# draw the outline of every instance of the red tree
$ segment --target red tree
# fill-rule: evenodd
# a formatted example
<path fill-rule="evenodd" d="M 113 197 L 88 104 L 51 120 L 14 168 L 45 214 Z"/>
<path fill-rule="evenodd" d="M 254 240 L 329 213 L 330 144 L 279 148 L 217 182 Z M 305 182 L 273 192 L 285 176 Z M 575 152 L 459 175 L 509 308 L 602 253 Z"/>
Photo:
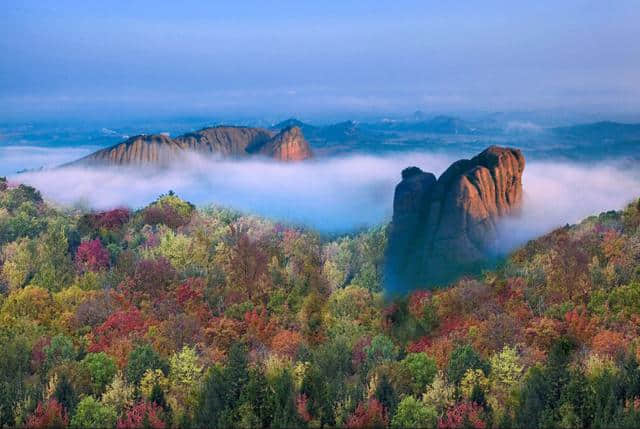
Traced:
<path fill-rule="evenodd" d="M 76 266 L 79 272 L 91 271 L 96 272 L 108 268 L 110 261 L 110 256 L 108 251 L 104 247 L 99 239 L 95 239 L 93 240 L 85 241 L 79 245 L 76 252 L 75 261 Z"/>
<path fill-rule="evenodd" d="M 68 424 L 68 417 L 63 406 L 55 399 L 51 399 L 45 403 L 39 402 L 36 409 L 32 415 L 27 418 L 27 427 L 32 428 L 55 428 L 66 427 Z"/>
<path fill-rule="evenodd" d="M 361 402 L 357 407 L 354 413 L 348 418 L 347 425 L 348 428 L 357 428 L 386 427 L 388 423 L 388 419 L 383 405 L 376 398 L 372 398 L 365 402 Z"/>
<path fill-rule="evenodd" d="M 133 335 L 138 336 L 143 335 L 147 327 L 142 315 L 138 309 L 134 307 L 132 309 L 119 311 L 109 316 L 107 320 L 94 331 L 92 341 L 89 347 L 89 352 L 97 352 L 104 351 L 109 348 L 116 338 L 120 338 L 129 337 Z"/>
<path fill-rule="evenodd" d="M 135 429 L 142 428 L 165 429 L 165 423 L 161 420 L 162 410 L 157 404 L 144 401 L 136 404 L 117 422 L 117 429 Z"/>
<path fill-rule="evenodd" d="M 445 415 L 438 421 L 438 429 L 460 429 L 465 428 L 484 429 L 486 425 L 482 418 L 483 414 L 483 410 L 481 406 L 473 402 L 468 402 L 467 401 L 458 403 L 448 410 Z"/>

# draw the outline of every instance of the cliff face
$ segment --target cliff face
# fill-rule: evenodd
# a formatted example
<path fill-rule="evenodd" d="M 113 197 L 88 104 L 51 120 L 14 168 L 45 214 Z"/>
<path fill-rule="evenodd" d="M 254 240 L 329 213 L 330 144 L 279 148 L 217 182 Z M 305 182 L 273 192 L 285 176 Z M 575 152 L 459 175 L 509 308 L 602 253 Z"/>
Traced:
<path fill-rule="evenodd" d="M 284 129 L 271 139 L 261 144 L 254 144 L 247 148 L 247 152 L 252 153 L 256 153 L 282 161 L 298 161 L 310 158 L 312 157 L 310 146 L 304 137 L 300 128 L 296 126 L 292 126 Z"/>
<path fill-rule="evenodd" d="M 202 130 L 180 136 L 175 139 L 183 149 L 203 153 L 217 154 L 228 157 L 239 157 L 247 155 L 246 149 L 251 145 L 264 144 L 273 137 L 273 133 L 265 129 L 258 128 L 244 127 L 218 126 L 218 127 L 206 128 Z"/>
<path fill-rule="evenodd" d="M 313 156 L 310 148 L 299 128 L 293 127 L 276 134 L 270 131 L 260 128 L 225 126 L 218 126 L 183 135 L 173 139 L 164 135 L 147 135 L 135 136 L 125 141 L 105 149 L 100 150 L 70 164 L 73 165 L 99 164 L 104 165 L 165 165 L 175 161 L 181 154 L 192 152 L 201 154 L 240 158 L 255 155 L 263 156 L 283 161 L 295 161 L 307 159 Z"/>
<path fill-rule="evenodd" d="M 492 146 L 470 160 L 461 160 L 452 164 L 437 180 L 432 173 L 426 173 L 416 167 L 407 168 L 402 173 L 402 180 L 396 188 L 394 199 L 394 211 L 390 231 L 387 259 L 387 281 L 390 287 L 403 289 L 440 284 L 454 279 L 456 275 L 479 267 L 492 256 L 497 237 L 497 222 L 501 217 L 516 214 L 521 207 L 522 197 L 522 175 L 525 164 L 524 157 L 519 150 Z"/>

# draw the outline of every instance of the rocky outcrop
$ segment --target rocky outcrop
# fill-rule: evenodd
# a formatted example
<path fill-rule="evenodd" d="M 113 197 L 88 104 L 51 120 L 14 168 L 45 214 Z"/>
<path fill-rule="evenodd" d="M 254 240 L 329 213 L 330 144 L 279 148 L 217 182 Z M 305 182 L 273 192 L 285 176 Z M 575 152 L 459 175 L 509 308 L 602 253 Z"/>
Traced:
<path fill-rule="evenodd" d="M 387 258 L 386 281 L 391 289 L 404 289 L 442 284 L 454 279 L 457 275 L 479 268 L 494 256 L 497 237 L 497 224 L 500 218 L 518 213 L 522 202 L 522 174 L 526 163 L 520 150 L 492 146 L 470 160 L 461 160 L 454 163 L 436 180 L 434 174 L 424 172 L 415 166 L 402 171 L 402 180 L 396 187 L 394 198 L 394 210 L 390 231 Z"/>
<path fill-rule="evenodd" d="M 183 149 L 201 153 L 214 154 L 227 157 L 242 157 L 248 155 L 247 148 L 256 145 L 264 145 L 273 138 L 274 133 L 265 129 L 248 127 L 220 126 L 216 127 L 206 128 L 196 132 L 187 134 L 180 136 L 175 139 L 180 144 Z"/>
<path fill-rule="evenodd" d="M 254 143 L 247 148 L 248 153 L 257 154 L 283 161 L 299 161 L 313 157 L 308 143 L 305 139 L 300 128 L 296 126 L 292 126 L 284 129 L 271 139 L 263 143 L 259 144 Z"/>
<path fill-rule="evenodd" d="M 226 126 L 217 126 L 186 134 L 173 139 L 166 135 L 142 135 L 132 137 L 125 141 L 91 154 L 68 165 L 166 165 L 174 161 L 182 155 L 189 152 L 207 155 L 216 155 L 224 157 L 242 158 L 249 156 L 263 156 L 282 161 L 297 161 L 307 159 L 313 156 L 309 145 L 298 127 L 291 127 L 277 134 L 271 131 L 261 128 Z"/>

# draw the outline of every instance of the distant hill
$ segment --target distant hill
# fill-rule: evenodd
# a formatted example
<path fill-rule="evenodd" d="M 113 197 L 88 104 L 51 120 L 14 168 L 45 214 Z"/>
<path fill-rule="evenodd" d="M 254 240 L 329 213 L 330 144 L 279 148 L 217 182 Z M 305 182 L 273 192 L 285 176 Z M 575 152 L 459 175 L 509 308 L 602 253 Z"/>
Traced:
<path fill-rule="evenodd" d="M 172 162 L 182 153 L 191 152 L 202 154 L 238 158 L 258 155 L 282 161 L 294 161 L 307 159 L 313 156 L 309 145 L 299 127 L 293 126 L 286 127 L 278 133 L 260 128 L 232 126 L 217 126 L 204 129 L 173 138 L 163 134 L 143 135 L 134 136 L 120 143 L 98 151 L 67 165 L 93 165 L 166 164 Z"/>
<path fill-rule="evenodd" d="M 295 126 L 300 128 L 308 140 L 313 144 L 319 146 L 324 146 L 328 144 L 336 144 L 362 142 L 364 140 L 370 140 L 375 137 L 372 133 L 365 130 L 356 122 L 350 120 L 334 124 L 319 126 L 310 125 L 294 118 L 290 118 L 275 125 L 270 129 L 275 130 L 280 130 L 291 126 Z"/>
<path fill-rule="evenodd" d="M 607 121 L 554 128 L 550 131 L 559 136 L 566 137 L 579 138 L 591 140 L 640 140 L 640 124 L 629 124 Z"/>

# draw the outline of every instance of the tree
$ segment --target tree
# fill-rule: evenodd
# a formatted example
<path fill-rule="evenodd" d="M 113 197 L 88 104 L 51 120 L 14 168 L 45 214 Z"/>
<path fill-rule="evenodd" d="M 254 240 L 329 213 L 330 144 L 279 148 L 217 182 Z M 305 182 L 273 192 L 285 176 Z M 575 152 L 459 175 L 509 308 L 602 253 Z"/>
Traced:
<path fill-rule="evenodd" d="M 376 386 L 374 395 L 377 400 L 383 405 L 385 412 L 387 416 L 395 413 L 398 402 L 398 397 L 393 386 L 386 373 L 383 373 L 378 382 Z"/>
<path fill-rule="evenodd" d="M 371 369 L 381 362 L 395 360 L 398 353 L 397 348 L 390 337 L 382 334 L 379 334 L 372 338 L 370 346 L 365 347 L 364 351 L 366 356 L 366 368 Z"/>
<path fill-rule="evenodd" d="M 272 411 L 273 419 L 271 423 L 272 427 L 300 427 L 303 422 L 297 412 L 296 405 L 295 395 L 292 376 L 289 370 L 283 370 L 270 382 L 270 386 L 272 394 L 269 397 L 269 407 Z"/>
<path fill-rule="evenodd" d="M 57 223 L 52 223 L 38 241 L 37 245 L 36 272 L 33 279 L 33 283 L 51 291 L 59 291 L 71 283 L 73 277 L 71 260 L 68 250 L 68 240 L 64 225 Z"/>
<path fill-rule="evenodd" d="M 388 422 L 388 418 L 384 409 L 384 408 L 380 402 L 374 398 L 364 402 L 359 403 L 355 411 L 349 418 L 347 422 L 347 428 L 383 428 L 387 426 Z"/>
<path fill-rule="evenodd" d="M 147 370 L 160 370 L 164 373 L 168 372 L 167 364 L 155 351 L 150 345 L 140 345 L 131 352 L 129 356 L 127 365 L 125 369 L 125 374 L 128 381 L 135 385 L 139 385 L 140 381 Z"/>
<path fill-rule="evenodd" d="M 465 428 L 482 429 L 486 428 L 486 423 L 484 420 L 484 411 L 478 404 L 471 402 L 460 402 L 448 410 L 438 423 L 438 429 L 461 429 Z"/>
<path fill-rule="evenodd" d="M 71 428 L 78 428 L 112 427 L 116 424 L 117 414 L 113 408 L 102 404 L 93 397 L 91 396 L 85 396 L 78 404 L 71 420 Z"/>
<path fill-rule="evenodd" d="M 78 402 L 78 398 L 74 389 L 72 383 L 67 374 L 63 372 L 60 377 L 56 385 L 52 396 L 61 404 L 68 413 L 73 411 L 75 409 Z"/>
<path fill-rule="evenodd" d="M 506 408 L 515 409 L 516 405 L 512 394 L 519 384 L 522 378 L 523 366 L 521 365 L 515 348 L 505 346 L 501 352 L 493 355 L 490 359 L 491 370 L 489 375 L 490 393 L 488 401 L 494 411 L 502 410 Z"/>
<path fill-rule="evenodd" d="M 27 420 L 27 426 L 31 428 L 55 428 L 68 426 L 68 416 L 62 405 L 54 399 L 52 399 L 44 403 L 39 402 L 34 412 Z"/>
<path fill-rule="evenodd" d="M 177 413 L 192 408 L 195 404 L 195 394 L 200 385 L 201 381 L 203 368 L 199 363 L 199 358 L 194 348 L 186 346 L 179 352 L 171 356 L 169 360 L 169 378 L 170 394 L 169 400 L 173 409 Z"/>
<path fill-rule="evenodd" d="M 301 335 L 297 331 L 285 330 L 281 330 L 272 338 L 271 345 L 274 352 L 286 357 L 294 358 L 303 339 Z"/>
<path fill-rule="evenodd" d="M 2 274 L 8 285 L 11 290 L 15 290 L 24 287 L 31 279 L 34 273 L 35 242 L 27 238 L 21 238 L 5 246 L 2 252 L 2 258 L 4 261 L 2 265 Z"/>
<path fill-rule="evenodd" d="M 418 394 L 424 392 L 427 387 L 434 379 L 437 373 L 437 366 L 435 360 L 427 355 L 426 353 L 409 353 L 402 362 L 402 363 L 411 375 L 413 379 L 413 393 Z"/>
<path fill-rule="evenodd" d="M 396 428 L 436 428 L 438 419 L 438 415 L 434 407 L 426 405 L 425 403 L 418 400 L 413 396 L 405 396 L 398 405 L 397 410 L 391 421 L 391 427 Z"/>
<path fill-rule="evenodd" d="M 198 399 L 198 405 L 196 409 L 195 422 L 196 427 L 217 426 L 220 418 L 222 414 L 227 408 L 228 401 L 227 396 L 228 389 L 226 383 L 225 375 L 223 369 L 217 366 L 210 368 L 205 378 L 204 384 Z"/>
<path fill-rule="evenodd" d="M 88 370 L 91 375 L 94 388 L 94 393 L 100 396 L 106 387 L 113 379 L 117 371 L 116 363 L 114 359 L 103 352 L 99 352 L 97 353 L 88 353 L 83 360 L 83 364 Z"/>
<path fill-rule="evenodd" d="M 76 352 L 71 338 L 62 334 L 58 334 L 52 338 L 50 344 L 46 346 L 43 350 L 45 357 L 45 368 L 50 369 L 64 361 L 74 360 L 76 356 Z"/>
<path fill-rule="evenodd" d="M 75 261 L 76 268 L 78 272 L 83 273 L 88 271 L 95 272 L 108 268 L 110 261 L 110 256 L 108 251 L 104 247 L 99 239 L 95 239 L 93 240 L 85 241 L 80 244 L 76 250 Z"/>
<path fill-rule="evenodd" d="M 489 373 L 489 364 L 480 357 L 469 344 L 456 347 L 451 354 L 447 370 L 447 375 L 450 381 L 458 386 L 467 370 L 472 369 L 481 369 L 485 374 L 485 375 Z"/>
<path fill-rule="evenodd" d="M 160 429 L 164 429 L 166 426 L 162 418 L 162 409 L 157 404 L 144 401 L 142 401 L 133 406 L 130 410 L 127 411 L 124 417 L 117 421 L 117 429 L 141 429 L 145 428 Z"/>
<path fill-rule="evenodd" d="M 14 417 L 17 405 L 23 398 L 25 390 L 24 381 L 26 375 L 30 373 L 30 351 L 29 346 L 25 338 L 20 336 L 8 337 L 0 334 L 0 426 L 11 426 L 15 424 Z"/>
<path fill-rule="evenodd" d="M 102 396 L 101 401 L 104 405 L 115 410 L 118 415 L 122 414 L 125 410 L 130 408 L 133 406 L 135 393 L 135 388 L 127 383 L 123 374 L 119 373 L 114 378 L 110 385 L 106 389 Z"/>

